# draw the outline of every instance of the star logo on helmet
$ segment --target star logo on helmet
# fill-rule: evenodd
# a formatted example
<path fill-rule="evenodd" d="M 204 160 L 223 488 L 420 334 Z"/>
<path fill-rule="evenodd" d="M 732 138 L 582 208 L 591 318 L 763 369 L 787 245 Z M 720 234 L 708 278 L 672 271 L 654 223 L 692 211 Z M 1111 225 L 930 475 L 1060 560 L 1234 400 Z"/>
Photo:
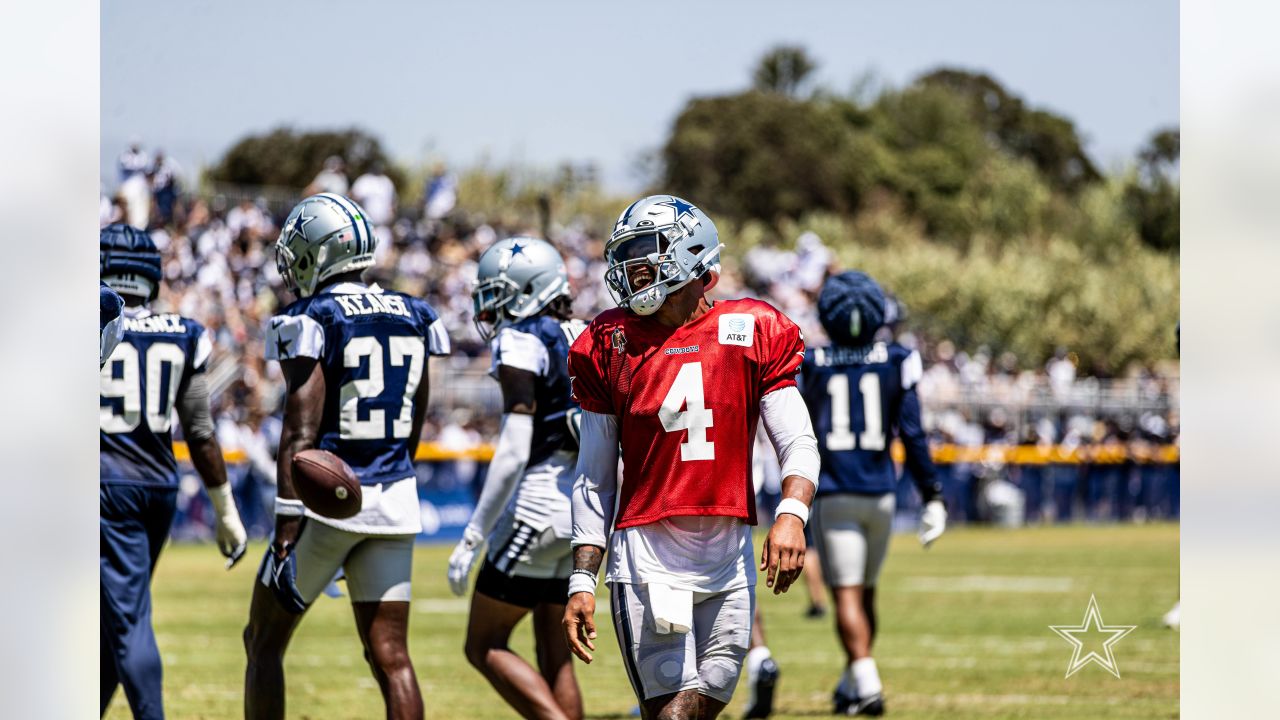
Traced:
<path fill-rule="evenodd" d="M 664 202 L 656 203 L 656 205 L 669 207 L 673 208 L 675 216 L 678 219 L 693 209 L 694 205 L 674 196 L 670 196 L 669 200 Z"/>
<path fill-rule="evenodd" d="M 299 213 L 292 222 L 289 231 L 291 236 L 295 234 L 302 236 L 303 240 L 306 240 L 305 229 L 306 224 L 316 219 L 317 216 L 310 216 L 306 215 L 306 209 L 304 205 L 299 211 Z"/>
<path fill-rule="evenodd" d="M 518 255 L 524 255 L 525 246 L 518 243 L 514 243 L 510 251 L 510 254 L 512 258 Z"/>

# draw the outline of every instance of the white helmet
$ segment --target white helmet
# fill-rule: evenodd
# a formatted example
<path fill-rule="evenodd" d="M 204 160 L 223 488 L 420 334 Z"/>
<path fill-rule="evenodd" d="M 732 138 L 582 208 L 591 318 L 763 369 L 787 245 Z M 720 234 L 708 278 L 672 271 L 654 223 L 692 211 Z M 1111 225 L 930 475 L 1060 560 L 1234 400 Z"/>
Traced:
<path fill-rule="evenodd" d="M 378 241 L 358 203 L 344 196 L 332 193 L 321 193 L 304 199 L 295 206 L 286 220 L 275 245 L 278 270 L 291 290 L 301 297 L 312 296 L 320 283 L 335 275 L 371 267 L 374 263 L 374 254 Z"/>
<path fill-rule="evenodd" d="M 551 244 L 543 240 L 529 237 L 514 237 L 497 241 L 482 254 L 478 262 L 477 282 L 472 292 L 475 328 L 487 343 L 504 324 L 536 315 L 558 298 L 570 298 L 570 287 L 566 267 L 560 254 Z"/>
<path fill-rule="evenodd" d="M 693 280 L 705 278 L 705 289 L 710 290 L 718 280 L 720 272 L 719 252 L 722 247 L 714 224 L 704 212 L 690 203 L 672 195 L 654 195 L 637 200 L 620 215 L 605 251 L 607 263 L 606 283 L 617 304 L 628 308 L 640 315 L 649 315 L 657 311 L 668 296 Z M 642 266 L 652 268 L 651 279 L 637 287 L 632 287 L 631 272 Z"/>

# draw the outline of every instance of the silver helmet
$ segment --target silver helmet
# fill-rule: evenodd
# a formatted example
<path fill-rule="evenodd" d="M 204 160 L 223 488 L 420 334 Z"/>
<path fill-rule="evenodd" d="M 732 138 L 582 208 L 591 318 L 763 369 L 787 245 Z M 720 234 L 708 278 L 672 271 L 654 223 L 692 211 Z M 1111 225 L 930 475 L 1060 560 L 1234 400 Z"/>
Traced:
<path fill-rule="evenodd" d="M 306 198 L 297 204 L 290 213 L 275 244 L 277 266 L 288 287 L 300 297 L 307 297 L 313 294 L 319 284 L 332 276 L 373 266 L 377 239 L 360 205 L 347 197 L 332 193 L 320 193 Z"/>
<path fill-rule="evenodd" d="M 719 279 L 721 245 L 715 225 L 704 212 L 689 202 L 671 195 L 654 195 L 637 200 L 620 215 L 604 253 L 607 260 L 606 283 L 617 304 L 642 315 L 655 313 L 668 296 L 693 280 L 707 276 L 705 289 L 710 290 Z"/>
<path fill-rule="evenodd" d="M 529 237 L 512 237 L 495 242 L 481 256 L 478 262 L 477 281 L 472 293 L 475 326 L 481 337 L 487 342 L 506 324 L 535 315 L 553 302 L 557 298 L 571 296 L 566 267 L 560 254 L 553 246 L 544 240 Z"/>

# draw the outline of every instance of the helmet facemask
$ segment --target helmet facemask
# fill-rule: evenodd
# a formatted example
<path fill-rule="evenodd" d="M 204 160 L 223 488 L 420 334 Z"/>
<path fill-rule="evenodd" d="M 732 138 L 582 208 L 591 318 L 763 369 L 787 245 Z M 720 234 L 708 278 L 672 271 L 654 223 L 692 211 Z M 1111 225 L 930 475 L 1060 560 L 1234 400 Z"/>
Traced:
<path fill-rule="evenodd" d="M 502 325 L 509 320 L 505 309 L 520 293 L 520 289 L 505 274 L 482 281 L 472 290 L 473 312 L 473 322 L 480 337 L 487 343 L 491 341 Z"/>
<path fill-rule="evenodd" d="M 138 273 L 120 273 L 103 276 L 102 281 L 113 290 L 122 296 L 128 296 L 140 298 L 144 302 L 154 300 L 158 293 L 158 285 L 150 278 Z"/>
<path fill-rule="evenodd" d="M 710 274 L 707 290 L 718 280 L 720 243 L 709 246 L 696 244 L 686 226 L 681 222 L 652 229 L 646 228 L 613 239 L 605 253 L 609 266 L 605 277 L 607 286 L 616 303 L 642 315 L 649 315 L 657 311 L 668 296 L 693 280 Z"/>

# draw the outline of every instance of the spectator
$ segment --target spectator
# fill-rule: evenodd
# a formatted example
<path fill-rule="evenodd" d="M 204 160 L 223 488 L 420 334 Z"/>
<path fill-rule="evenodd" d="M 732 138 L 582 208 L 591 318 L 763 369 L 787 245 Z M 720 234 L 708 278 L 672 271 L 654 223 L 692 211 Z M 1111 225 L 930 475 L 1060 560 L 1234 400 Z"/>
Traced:
<path fill-rule="evenodd" d="M 338 156 L 331 156 L 326 159 L 322 170 L 305 190 L 303 194 L 308 195 L 324 192 L 330 192 L 344 195 L 348 194 L 349 182 L 345 170 L 344 160 Z"/>
<path fill-rule="evenodd" d="M 120 182 L 123 183 L 136 175 L 146 174 L 151 165 L 149 158 L 142 148 L 139 140 L 132 139 L 127 150 L 121 153 L 118 159 L 118 173 Z"/>
<path fill-rule="evenodd" d="M 455 207 L 457 200 L 457 178 L 447 173 L 442 163 L 437 163 L 428 182 L 424 192 L 424 215 L 428 220 L 437 221 L 447 216 Z"/>
<path fill-rule="evenodd" d="M 156 206 L 156 223 L 167 226 L 173 219 L 174 204 L 178 193 L 178 176 L 181 170 L 177 163 L 165 154 L 163 150 L 158 149 L 151 170 L 151 187 Z"/>
<path fill-rule="evenodd" d="M 374 161 L 371 165 L 369 171 L 357 178 L 351 188 L 351 197 L 362 206 L 379 241 L 376 251 L 376 263 L 382 266 L 392 243 L 391 226 L 395 219 L 396 197 L 396 189 L 392 180 L 386 175 L 382 161 Z"/>
<path fill-rule="evenodd" d="M 121 184 L 116 195 L 123 206 L 125 222 L 139 229 L 148 229 L 150 222 L 151 206 L 152 200 L 150 179 L 147 171 L 140 171 L 129 175 Z"/>

